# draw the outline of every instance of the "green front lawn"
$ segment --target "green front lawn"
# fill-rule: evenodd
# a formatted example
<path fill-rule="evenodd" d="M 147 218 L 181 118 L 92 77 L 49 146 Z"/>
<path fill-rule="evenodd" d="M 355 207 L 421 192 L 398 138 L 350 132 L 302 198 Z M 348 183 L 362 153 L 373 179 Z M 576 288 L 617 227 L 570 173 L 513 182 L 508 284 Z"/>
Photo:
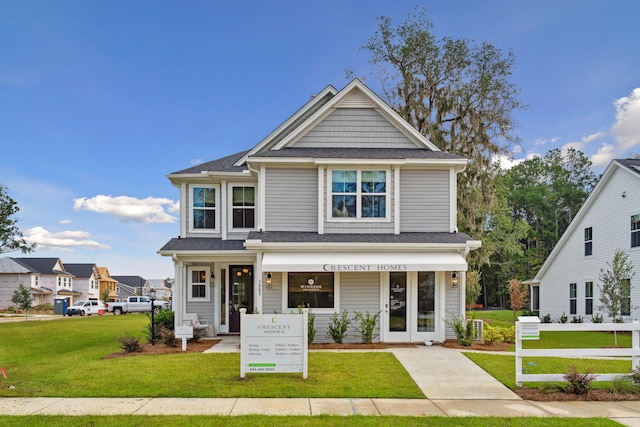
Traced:
<path fill-rule="evenodd" d="M 13 389 L 1 388 L 0 397 L 62 396 L 68 397 L 328 397 L 379 398 L 425 398 L 422 393 L 402 366 L 391 353 L 382 352 L 360 353 L 341 353 L 309 352 L 309 379 L 303 380 L 300 374 L 249 374 L 245 380 L 240 379 L 239 353 L 213 354 L 191 353 L 157 356 L 135 356 L 113 359 L 102 359 L 105 355 L 120 351 L 117 339 L 127 334 L 141 336 L 149 320 L 143 315 L 77 317 L 77 318 L 32 322 L 0 323 L 0 366 L 5 367 L 8 378 L 4 380 L 4 385 L 15 385 Z"/>

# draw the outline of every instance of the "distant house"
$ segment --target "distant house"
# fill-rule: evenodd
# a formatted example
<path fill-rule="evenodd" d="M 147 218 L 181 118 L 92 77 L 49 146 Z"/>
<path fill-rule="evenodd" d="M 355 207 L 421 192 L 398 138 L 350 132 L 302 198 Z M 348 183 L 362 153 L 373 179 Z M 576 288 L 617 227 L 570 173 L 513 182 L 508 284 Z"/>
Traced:
<path fill-rule="evenodd" d="M 147 283 L 147 280 L 140 276 L 128 275 L 115 275 L 111 277 L 118 282 L 117 291 L 118 296 L 118 300 L 122 300 L 129 296 L 140 295 L 144 295 L 143 290 Z"/>
<path fill-rule="evenodd" d="M 68 306 L 83 293 L 74 289 L 74 275 L 66 270 L 65 266 L 59 258 L 19 258 L 5 257 L 0 259 L 0 309 L 5 309 L 13 304 L 11 300 L 14 292 L 21 284 L 30 289 L 34 299 L 34 305 L 49 303 L 54 305 L 54 299 L 63 298 L 67 300 Z"/>
<path fill-rule="evenodd" d="M 573 317 L 582 317 L 589 322 L 592 316 L 599 314 L 606 318 L 608 314 L 597 309 L 600 304 L 599 277 L 601 269 L 609 269 L 607 263 L 611 263 L 617 249 L 625 250 L 634 266 L 635 277 L 631 280 L 628 295 L 630 309 L 623 313 L 623 318 L 627 321 L 638 318 L 640 314 L 640 234 L 640 159 L 619 159 L 613 161 L 606 169 L 598 183 L 550 254 L 533 280 L 527 282 L 530 286 L 530 308 L 543 316 L 549 313 L 554 321 L 565 314 L 571 322 Z"/>
<path fill-rule="evenodd" d="M 310 306 L 315 314 L 316 339 L 326 341 L 332 315 L 347 310 L 351 317 L 357 312 L 380 313 L 380 342 L 416 342 L 456 337 L 444 318 L 464 316 L 466 257 L 482 243 L 457 230 L 457 177 L 467 166 L 467 159 L 441 151 L 356 78 L 340 91 L 329 85 L 251 149 L 169 174 L 168 178 L 180 191 L 180 214 L 179 235 L 165 244 L 158 253 L 173 260 L 175 269 L 173 296 L 176 324 L 182 324 L 186 315 L 196 314 L 211 325 L 210 334 L 232 334 L 240 332 L 240 312 L 281 313 L 297 312 L 298 307 Z M 347 340 L 358 340 L 356 334 L 350 333 Z"/>
<path fill-rule="evenodd" d="M 104 297 L 106 294 L 106 301 L 110 302 L 117 301 L 118 297 L 117 290 L 117 280 L 113 279 L 110 275 L 107 267 L 98 267 L 100 278 L 100 299 L 104 301 Z"/>
<path fill-rule="evenodd" d="M 145 295 L 147 295 L 149 289 L 154 289 L 156 292 L 156 298 L 159 299 L 167 300 L 167 301 L 171 300 L 171 291 L 170 284 L 164 279 L 149 279 L 147 282 L 148 286 L 145 290 Z"/>
<path fill-rule="evenodd" d="M 68 272 L 74 275 L 74 290 L 82 293 L 82 298 L 89 300 L 100 300 L 100 276 L 96 264 L 87 263 L 79 264 L 65 264 L 65 267 Z"/>

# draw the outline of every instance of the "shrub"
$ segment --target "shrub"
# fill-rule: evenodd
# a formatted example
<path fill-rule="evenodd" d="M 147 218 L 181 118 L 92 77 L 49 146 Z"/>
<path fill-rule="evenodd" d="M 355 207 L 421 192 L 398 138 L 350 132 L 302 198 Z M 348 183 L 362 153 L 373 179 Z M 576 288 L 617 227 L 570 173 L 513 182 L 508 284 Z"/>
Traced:
<path fill-rule="evenodd" d="M 583 374 L 579 373 L 575 365 L 569 365 L 567 372 L 563 377 L 568 383 L 564 388 L 565 392 L 573 394 L 581 394 L 579 395 L 587 394 L 592 388 L 592 383 L 595 379 L 597 377 L 591 373 L 589 369 Z"/>
<path fill-rule="evenodd" d="M 331 322 L 328 326 L 327 336 L 332 338 L 334 342 L 339 344 L 343 342 L 344 338 L 347 336 L 347 332 L 348 326 L 351 322 L 348 318 L 348 313 L 345 309 L 340 317 L 335 312 L 331 318 Z"/>
<path fill-rule="evenodd" d="M 161 326 L 170 330 L 174 330 L 174 312 L 167 308 L 161 310 L 154 315 L 154 321 L 156 325 L 161 325 Z"/>
<path fill-rule="evenodd" d="M 313 342 L 317 331 L 315 327 L 315 315 L 312 311 L 310 305 L 311 304 L 307 304 L 308 312 L 308 340 L 307 338 L 308 344 L 309 344 Z M 298 309 L 299 313 L 302 313 L 302 308 L 299 304 Z"/>
<path fill-rule="evenodd" d="M 636 394 L 640 393 L 640 390 L 633 382 L 628 376 L 619 376 L 614 378 L 611 382 L 611 386 L 610 388 L 612 393 L 621 394 Z"/>
<path fill-rule="evenodd" d="M 559 319 L 559 323 L 567 323 L 568 318 L 564 312 L 563 313 L 560 317 Z"/>
<path fill-rule="evenodd" d="M 583 319 L 582 316 L 573 316 L 571 323 L 583 323 Z"/>
<path fill-rule="evenodd" d="M 503 335 L 499 329 L 499 327 L 492 327 L 486 324 L 485 324 L 483 332 L 483 339 L 486 345 L 487 344 L 499 343 L 503 342 Z"/>
<path fill-rule="evenodd" d="M 551 315 L 550 314 L 546 314 L 541 320 L 542 323 L 552 323 Z"/>
<path fill-rule="evenodd" d="M 54 308 L 53 304 L 49 303 L 44 303 L 35 306 L 31 309 L 34 311 L 41 312 L 51 312 L 55 309 Z"/>
<path fill-rule="evenodd" d="M 454 332 L 458 343 L 464 346 L 470 346 L 474 338 L 473 319 L 467 320 L 463 317 L 450 317 L 449 319 L 445 320 L 445 324 L 451 328 Z"/>
<path fill-rule="evenodd" d="M 120 346 L 124 351 L 128 353 L 139 352 L 142 350 L 139 337 L 135 337 L 128 334 L 123 337 L 119 338 Z"/>
<path fill-rule="evenodd" d="M 193 332 L 193 337 L 187 341 L 190 341 L 188 342 L 199 343 L 202 338 L 200 330 L 196 329 L 194 329 Z"/>
<path fill-rule="evenodd" d="M 604 322 L 604 318 L 603 317 L 601 314 L 598 314 L 594 316 L 593 315 L 591 319 L 592 323 L 602 323 Z"/>
<path fill-rule="evenodd" d="M 380 315 L 380 311 L 375 314 L 376 315 L 371 316 L 368 310 L 365 315 L 359 312 L 355 312 L 355 321 L 358 322 L 354 327 L 356 331 L 361 335 L 361 343 L 368 344 L 372 343 L 373 339 L 379 336 L 379 333 L 375 331 L 378 329 L 378 320 Z"/>
<path fill-rule="evenodd" d="M 160 341 L 162 338 L 161 332 L 162 326 L 156 324 L 154 328 L 153 329 L 153 338 L 152 335 L 152 326 L 150 321 L 149 323 L 143 331 L 148 342 L 156 341 Z"/>
<path fill-rule="evenodd" d="M 635 387 L 640 387 L 640 365 L 637 365 L 631 372 L 628 377 L 630 378 Z"/>
<path fill-rule="evenodd" d="M 159 326 L 160 334 L 161 338 L 162 336 L 162 341 L 166 346 L 171 347 L 177 347 L 179 342 L 177 338 L 175 337 L 175 333 L 174 331 L 163 326 Z"/>

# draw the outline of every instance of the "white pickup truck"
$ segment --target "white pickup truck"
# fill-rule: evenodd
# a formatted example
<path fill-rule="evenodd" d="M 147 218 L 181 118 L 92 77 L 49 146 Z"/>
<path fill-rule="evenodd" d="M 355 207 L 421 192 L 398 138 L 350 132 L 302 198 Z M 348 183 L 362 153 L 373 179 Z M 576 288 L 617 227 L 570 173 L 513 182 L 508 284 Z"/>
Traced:
<path fill-rule="evenodd" d="M 106 307 L 108 312 L 111 312 L 115 315 L 119 315 L 127 313 L 142 312 L 150 312 L 151 308 L 151 300 L 145 296 L 129 296 L 125 301 L 107 302 Z M 169 307 L 169 302 L 162 300 L 154 300 L 153 305 L 156 312 Z"/>

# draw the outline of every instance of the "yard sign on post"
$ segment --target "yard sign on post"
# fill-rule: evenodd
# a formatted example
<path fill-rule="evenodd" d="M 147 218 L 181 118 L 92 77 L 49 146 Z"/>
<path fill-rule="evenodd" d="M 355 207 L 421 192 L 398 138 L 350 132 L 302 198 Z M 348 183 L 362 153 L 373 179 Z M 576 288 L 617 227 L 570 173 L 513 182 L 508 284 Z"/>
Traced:
<path fill-rule="evenodd" d="M 246 314 L 246 309 L 240 309 L 241 348 L 240 373 L 241 378 L 245 378 L 247 372 L 260 373 L 284 373 L 301 372 L 305 380 L 308 376 L 308 350 L 307 335 L 308 309 L 303 309 L 303 314 L 275 314 L 271 315 L 261 314 Z"/>

